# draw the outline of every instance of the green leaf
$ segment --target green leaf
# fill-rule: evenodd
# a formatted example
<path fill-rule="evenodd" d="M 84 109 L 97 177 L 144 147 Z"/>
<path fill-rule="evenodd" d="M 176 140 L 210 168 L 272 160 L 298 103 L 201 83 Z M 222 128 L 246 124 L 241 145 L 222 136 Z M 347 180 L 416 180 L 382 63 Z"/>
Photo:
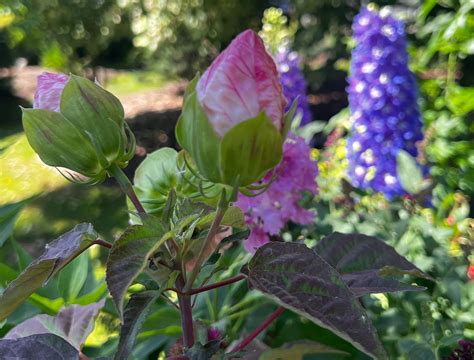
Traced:
<path fill-rule="evenodd" d="M 423 176 L 422 172 L 415 159 L 409 154 L 401 149 L 397 155 L 397 174 L 401 184 L 404 190 L 413 195 L 419 193 L 423 188 Z"/>
<path fill-rule="evenodd" d="M 7 265 L 5 264 L 0 262 L 0 286 L 3 286 L 14 279 L 18 274 L 18 272 Z"/>
<path fill-rule="evenodd" d="M 344 127 L 344 126 L 349 120 L 350 116 L 350 112 L 348 108 L 344 108 L 332 117 L 331 117 L 324 130 L 324 134 L 327 135 L 329 134 L 337 128 L 340 127 Z"/>
<path fill-rule="evenodd" d="M 4 205 L 0 207 L 0 248 L 4 244 L 7 239 L 12 235 L 14 228 L 15 223 L 18 216 L 23 207 L 31 201 L 31 199 L 27 199 L 19 202 L 10 204 Z"/>
<path fill-rule="evenodd" d="M 426 288 L 405 284 L 395 279 L 385 278 L 384 276 L 404 275 L 408 274 L 428 279 L 432 279 L 398 253 L 393 248 L 377 238 L 360 234 L 344 234 L 336 232 L 324 238 L 314 247 L 314 251 L 338 271 L 352 292 L 357 296 L 373 293 L 404 291 L 422 291 Z"/>
<path fill-rule="evenodd" d="M 185 353 L 187 357 L 191 360 L 205 360 L 212 359 L 214 354 L 218 352 L 220 348 L 221 342 L 220 340 L 214 340 L 208 342 L 204 345 L 197 341 L 195 343 L 191 348 L 187 349 Z"/>
<path fill-rule="evenodd" d="M 325 128 L 327 124 L 326 122 L 322 121 L 313 121 L 297 129 L 296 134 L 299 136 L 303 137 L 305 141 L 309 143 L 314 136 L 316 134 L 322 132 Z"/>
<path fill-rule="evenodd" d="M 219 244 L 216 250 L 218 250 L 222 247 L 226 245 L 231 243 L 240 241 L 245 240 L 249 237 L 250 233 L 250 229 L 245 229 L 247 230 L 240 231 L 224 238 Z"/>
<path fill-rule="evenodd" d="M 84 305 L 90 304 L 91 303 L 96 302 L 104 295 L 107 290 L 107 284 L 103 281 L 101 284 L 96 287 L 93 291 L 78 298 L 74 301 L 75 304 Z"/>
<path fill-rule="evenodd" d="M 120 330 L 120 337 L 117 351 L 115 354 L 114 359 L 127 359 L 132 351 L 135 340 L 152 306 L 160 295 L 162 291 L 144 291 L 144 292 L 133 294 L 124 310 L 123 323 Z"/>
<path fill-rule="evenodd" d="M 89 257 L 88 253 L 83 253 L 75 259 L 62 270 L 58 277 L 58 288 L 62 296 L 66 302 L 71 303 L 76 299 L 82 288 L 87 278 L 89 263 Z"/>
<path fill-rule="evenodd" d="M 67 341 L 79 351 L 94 328 L 95 320 L 104 305 L 105 300 L 85 306 L 73 305 L 62 309 L 56 316 L 52 316 L 43 314 L 35 316 L 19 324 L 7 333 L 4 339 L 16 339 L 38 334 L 43 334 L 47 333 L 56 335 Z"/>
<path fill-rule="evenodd" d="M 226 211 L 220 225 L 240 228 L 244 227 L 244 215 L 242 211 L 239 207 L 235 206 L 230 206 Z M 216 212 L 215 211 L 205 216 L 203 216 L 199 221 L 197 226 L 201 228 L 210 225 L 216 216 Z"/>
<path fill-rule="evenodd" d="M 284 140 L 287 136 L 289 132 L 292 127 L 293 120 L 294 120 L 298 104 L 299 99 L 298 95 L 293 101 L 288 111 L 285 113 L 284 118 L 284 122 L 282 134 Z"/>
<path fill-rule="evenodd" d="M 344 358 L 350 355 L 349 354 L 339 350 L 334 349 L 325 345 L 316 342 L 310 341 L 300 341 L 298 342 L 288 343 L 277 349 L 272 349 L 264 352 L 259 356 L 258 360 L 279 360 L 302 359 L 307 355 L 324 355 L 333 354 L 339 356 L 336 358 Z"/>
<path fill-rule="evenodd" d="M 221 177 L 219 167 L 220 162 L 219 155 L 219 150 L 220 140 L 206 116 L 198 101 L 195 87 L 199 78 L 196 76 L 190 84 L 186 91 L 189 95 L 185 98 L 181 116 L 178 121 L 176 128 L 176 137 L 180 145 L 190 154 L 201 174 L 209 180 L 217 183 L 221 182 Z"/>
<path fill-rule="evenodd" d="M 473 111 L 474 111 L 474 104 L 472 100 L 474 97 L 474 87 L 451 86 L 447 92 L 447 104 L 449 108 L 455 115 L 459 116 L 463 116 Z"/>
<path fill-rule="evenodd" d="M 427 343 L 416 342 L 416 341 L 409 339 L 403 339 L 397 344 L 405 359 L 410 360 L 417 360 L 421 359 L 426 360 L 435 360 L 436 358 L 435 354 Z"/>
<path fill-rule="evenodd" d="M 46 246 L 45 252 L 28 266 L 15 280 L 10 283 L 0 297 L 0 322 L 11 314 L 20 304 L 77 256 L 93 244 L 98 236 L 93 229 L 91 224 L 82 223 L 78 225 Z"/>
<path fill-rule="evenodd" d="M 12 247 L 16 254 L 18 266 L 18 269 L 21 270 L 25 269 L 32 260 L 32 258 L 30 254 L 25 250 L 23 246 L 18 243 L 15 239 L 11 237 L 10 239 L 10 243 Z"/>
<path fill-rule="evenodd" d="M 123 318 L 123 305 L 124 297 L 128 288 L 139 274 L 145 269 L 151 256 L 168 238 L 169 234 L 165 233 L 163 226 L 157 221 L 153 223 L 149 222 L 146 226 L 142 225 L 136 225 L 129 227 L 113 245 L 109 253 L 107 264 L 106 279 L 110 293 L 119 312 L 121 318 Z"/>
<path fill-rule="evenodd" d="M 341 278 L 338 272 L 312 250 L 301 244 L 272 242 L 259 248 L 248 265 L 248 278 L 252 287 L 258 289 L 284 306 L 311 320 L 320 326 L 328 329 L 349 342 L 362 351 L 376 359 L 386 359 L 387 357 L 374 328 L 358 299 L 349 289 Z"/>
<path fill-rule="evenodd" d="M 27 302 L 33 305 L 40 310 L 45 313 L 53 315 L 59 312 L 59 311 L 64 305 L 64 299 L 61 297 L 55 299 L 51 299 L 47 297 L 42 296 L 37 293 L 32 293 L 28 299 Z"/>
<path fill-rule="evenodd" d="M 79 360 L 79 352 L 74 347 L 57 335 L 51 334 L 38 334 L 22 338 L 10 340 L 6 339 L 0 339 L 0 358 L 5 359 L 37 359 L 60 360 Z"/>
<path fill-rule="evenodd" d="M 220 147 L 220 156 L 222 176 L 224 184 L 234 185 L 238 178 L 240 186 L 244 186 L 249 185 L 258 180 L 281 161 L 283 142 L 281 134 L 266 115 L 262 112 L 254 118 L 249 119 L 236 125 L 225 134 Z"/>

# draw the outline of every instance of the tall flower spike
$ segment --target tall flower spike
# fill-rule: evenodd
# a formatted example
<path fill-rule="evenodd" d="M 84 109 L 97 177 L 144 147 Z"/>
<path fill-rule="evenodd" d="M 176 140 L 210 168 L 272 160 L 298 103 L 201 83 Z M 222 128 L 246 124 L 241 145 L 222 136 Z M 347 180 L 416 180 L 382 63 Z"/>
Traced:
<path fill-rule="evenodd" d="M 300 67 L 300 59 L 297 53 L 293 51 L 290 51 L 289 47 L 284 47 L 278 51 L 275 56 L 278 70 L 280 74 L 280 81 L 282 85 L 284 95 L 288 100 L 289 104 L 284 111 L 288 111 L 294 100 L 298 97 L 298 101 L 296 113 L 301 118 L 300 125 L 304 125 L 312 121 L 312 116 L 309 107 L 306 91 L 307 85 Z"/>
<path fill-rule="evenodd" d="M 422 124 L 417 104 L 417 91 L 415 79 L 408 67 L 407 45 L 404 30 L 404 24 L 390 15 L 385 10 L 379 11 L 371 7 L 364 7 L 354 20 L 353 30 L 356 46 L 352 53 L 351 73 L 348 88 L 352 127 L 351 135 L 348 140 L 347 146 L 349 165 L 349 175 L 354 186 L 381 192 L 389 198 L 402 195 L 404 191 L 397 176 L 396 160 L 399 150 L 403 149 L 413 156 L 417 155 L 416 143 L 422 139 Z"/>
<path fill-rule="evenodd" d="M 305 209 L 299 204 L 304 190 L 315 194 L 316 188 L 317 165 L 310 157 L 311 149 L 302 138 L 290 135 L 284 144 L 283 158 L 280 164 L 276 166 L 273 173 L 267 175 L 262 181 L 267 183 L 272 175 L 276 174 L 276 179 L 272 182 L 266 191 L 255 197 L 250 197 L 240 194 L 236 205 L 244 212 L 247 225 L 251 228 L 251 233 L 245 244 L 245 248 L 252 253 L 258 248 L 269 241 L 269 235 L 277 235 L 289 221 L 301 224 L 310 224 L 314 218 L 314 213 Z"/>

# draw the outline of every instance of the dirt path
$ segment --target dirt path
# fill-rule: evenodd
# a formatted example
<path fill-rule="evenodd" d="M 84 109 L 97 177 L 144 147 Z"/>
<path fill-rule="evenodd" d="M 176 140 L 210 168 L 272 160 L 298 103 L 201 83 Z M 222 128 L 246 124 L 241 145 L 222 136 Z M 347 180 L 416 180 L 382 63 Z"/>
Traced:
<path fill-rule="evenodd" d="M 183 81 L 179 82 L 172 82 L 158 89 L 139 92 L 133 94 L 118 96 L 124 106 L 125 112 L 127 118 L 134 118 L 145 113 L 150 113 L 167 112 L 171 110 L 179 110 L 182 104 L 182 96 L 186 83 Z M 46 69 L 36 66 L 28 66 L 19 68 L 0 69 L 0 77 L 12 77 L 11 85 L 13 94 L 30 102 L 32 101 L 36 87 L 36 80 L 38 75 L 42 73 Z M 116 71 L 112 70 L 106 70 L 109 76 L 113 76 Z"/>

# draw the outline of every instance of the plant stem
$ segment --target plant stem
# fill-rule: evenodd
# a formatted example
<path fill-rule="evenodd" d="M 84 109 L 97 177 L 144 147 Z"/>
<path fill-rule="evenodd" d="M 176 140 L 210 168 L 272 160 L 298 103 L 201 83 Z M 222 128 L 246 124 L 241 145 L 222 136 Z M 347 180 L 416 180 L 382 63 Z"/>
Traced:
<path fill-rule="evenodd" d="M 180 291 L 181 292 L 177 292 L 180 312 L 181 314 L 181 319 L 183 338 L 183 345 L 187 348 L 191 348 L 194 344 L 194 334 L 193 321 L 191 301 L 191 295 L 184 294 Z M 184 285 L 184 279 L 181 273 L 176 282 L 177 289 L 181 289 Z"/>
<path fill-rule="evenodd" d="M 246 276 L 242 274 L 241 274 L 231 278 L 205 286 L 204 286 L 190 290 L 187 294 L 192 295 L 193 295 L 210 290 L 224 286 L 237 282 L 246 278 Z"/>
<path fill-rule="evenodd" d="M 193 295 L 201 293 L 210 290 L 228 285 L 236 282 L 246 278 L 246 276 L 242 274 L 241 274 L 228 279 L 205 286 L 204 286 L 197 288 L 191 290 L 186 293 L 179 290 L 180 289 L 172 288 L 167 288 L 163 291 L 173 291 L 181 295 Z"/>
<path fill-rule="evenodd" d="M 115 178 L 119 185 L 121 189 L 128 197 L 132 203 L 135 207 L 139 214 L 144 214 L 145 211 L 134 191 L 132 184 L 121 168 L 116 164 L 112 164 L 108 170 L 109 175 Z"/>
<path fill-rule="evenodd" d="M 248 345 L 264 330 L 285 310 L 285 308 L 280 306 L 276 311 L 272 314 L 256 329 L 240 343 L 237 347 L 232 350 L 232 352 L 238 352 L 242 350 Z"/>
<path fill-rule="evenodd" d="M 113 244 L 110 243 L 104 240 L 100 239 L 99 239 L 95 241 L 94 240 L 94 244 L 96 244 L 110 249 L 111 247 L 112 249 Z"/>
<path fill-rule="evenodd" d="M 220 224 L 228 207 L 228 202 L 227 198 L 224 190 L 216 210 L 216 215 L 212 223 L 208 233 L 206 239 L 201 248 L 195 265 L 189 277 L 186 282 L 183 292 L 188 294 L 201 269 L 202 264 L 206 257 L 206 251 L 210 244 L 213 240 L 217 233 Z"/>

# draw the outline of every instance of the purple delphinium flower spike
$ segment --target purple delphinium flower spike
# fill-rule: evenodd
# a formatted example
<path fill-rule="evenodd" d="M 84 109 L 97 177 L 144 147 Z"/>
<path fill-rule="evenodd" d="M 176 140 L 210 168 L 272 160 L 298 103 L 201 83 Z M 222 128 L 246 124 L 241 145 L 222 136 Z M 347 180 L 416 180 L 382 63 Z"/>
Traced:
<path fill-rule="evenodd" d="M 413 156 L 417 155 L 416 143 L 423 138 L 421 121 L 417 103 L 417 89 L 415 79 L 408 67 L 407 46 L 403 23 L 384 12 L 364 7 L 354 20 L 353 29 L 356 46 L 352 53 L 351 73 L 348 88 L 352 127 L 351 135 L 347 143 L 349 166 L 349 175 L 354 186 L 384 193 L 388 199 L 405 194 L 397 175 L 396 164 L 398 151 L 403 149 Z"/>
<path fill-rule="evenodd" d="M 311 149 L 302 138 L 290 135 L 284 145 L 282 162 L 273 170 L 277 177 L 265 192 L 255 197 L 248 197 L 240 194 L 236 206 L 240 207 L 244 213 L 246 222 L 252 230 L 244 245 L 248 252 L 254 253 L 256 249 L 269 241 L 269 235 L 277 235 L 289 221 L 301 224 L 311 223 L 314 219 L 314 213 L 302 207 L 299 203 L 305 190 L 315 194 L 316 188 L 317 165 L 310 157 Z M 271 179 L 273 171 L 263 179 L 266 183 Z"/>
<path fill-rule="evenodd" d="M 300 67 L 300 59 L 297 53 L 286 48 L 284 48 L 279 50 L 275 56 L 278 70 L 280 74 L 280 79 L 283 89 L 283 93 L 288 101 L 285 111 L 288 111 L 294 99 L 299 96 L 297 108 L 297 112 L 301 117 L 300 125 L 304 125 L 312 121 L 312 116 L 309 107 L 306 93 L 307 85 L 301 70 Z"/>

